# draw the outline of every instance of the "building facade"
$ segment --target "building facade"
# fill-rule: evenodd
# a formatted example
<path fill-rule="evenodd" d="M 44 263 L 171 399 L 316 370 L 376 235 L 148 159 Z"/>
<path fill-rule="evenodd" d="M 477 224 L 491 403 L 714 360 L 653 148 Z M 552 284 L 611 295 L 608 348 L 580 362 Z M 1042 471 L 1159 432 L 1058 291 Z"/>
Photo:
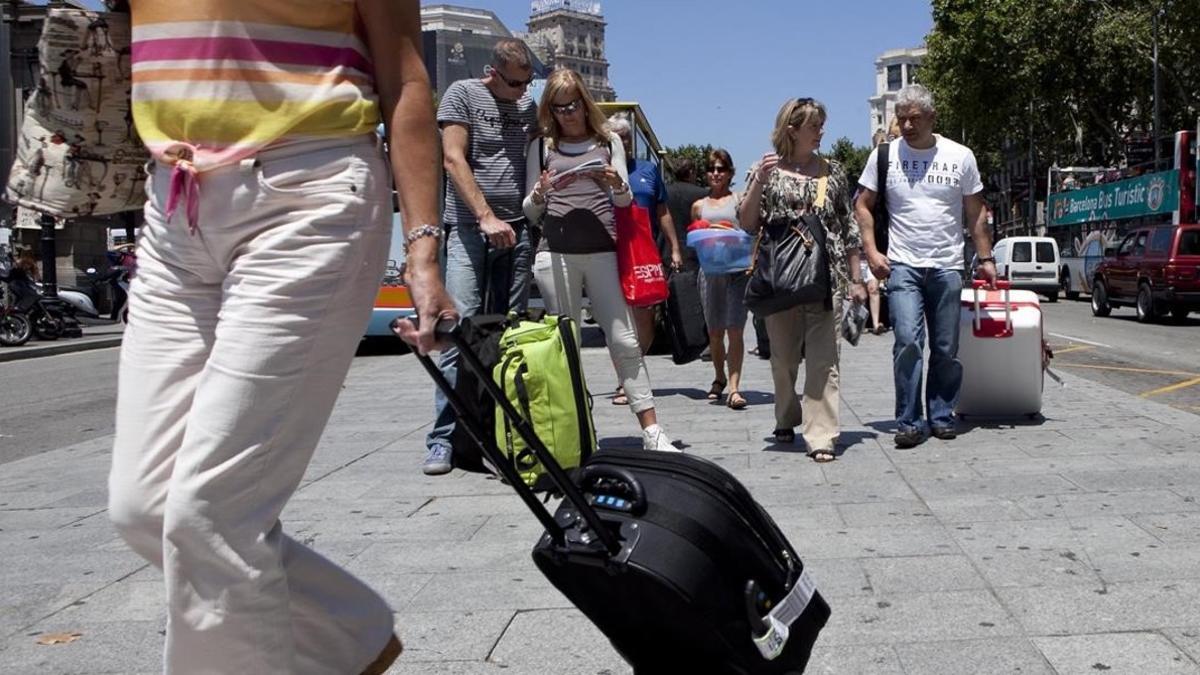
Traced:
<path fill-rule="evenodd" d="M 569 68 L 579 73 L 596 101 L 613 101 L 616 97 L 608 76 L 609 64 L 605 56 L 605 32 L 606 26 L 599 2 L 587 0 L 534 0 L 531 4 L 531 15 L 527 26 L 528 32 L 522 36 L 538 58 L 550 68 Z"/>
<path fill-rule="evenodd" d="M 490 64 L 492 50 L 498 40 L 513 37 L 512 33 L 494 13 L 488 10 L 449 5 L 430 5 L 421 7 L 422 37 L 426 68 L 434 90 L 440 98 L 450 84 L 457 80 L 483 77 L 485 67 Z M 535 64 L 535 73 L 545 69 L 539 64 Z"/>
<path fill-rule="evenodd" d="M 875 94 L 868 99 L 870 108 L 870 135 L 874 136 L 876 132 L 881 130 L 886 132 L 894 115 L 894 106 L 897 94 L 902 87 L 919 81 L 918 70 L 928 50 L 924 47 L 889 50 L 880 55 L 875 61 L 876 78 Z"/>

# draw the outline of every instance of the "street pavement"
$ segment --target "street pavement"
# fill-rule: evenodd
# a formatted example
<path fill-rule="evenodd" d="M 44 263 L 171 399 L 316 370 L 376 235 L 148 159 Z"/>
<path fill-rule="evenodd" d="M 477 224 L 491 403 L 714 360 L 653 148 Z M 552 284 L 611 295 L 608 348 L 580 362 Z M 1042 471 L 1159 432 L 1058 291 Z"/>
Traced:
<path fill-rule="evenodd" d="M 843 453 L 833 464 L 815 465 L 796 447 L 775 447 L 767 439 L 773 426 L 768 363 L 749 357 L 745 384 L 751 407 L 739 413 L 703 400 L 713 372 L 706 362 L 676 368 L 664 357 L 650 357 L 661 423 L 688 451 L 720 463 L 740 478 L 788 534 L 833 610 L 808 670 L 814 673 L 1198 673 L 1200 652 L 1200 416 L 1061 371 L 1066 387 L 1047 381 L 1044 420 L 983 424 L 950 442 L 933 440 L 908 451 L 891 447 L 890 334 L 842 349 Z M 538 573 L 528 554 L 541 531 L 520 501 L 502 484 L 471 473 L 427 478 L 418 470 L 431 417 L 432 385 L 411 355 L 357 358 L 324 438 L 302 487 L 283 514 L 285 529 L 370 582 L 392 602 L 406 651 L 391 673 L 623 674 L 631 672 L 597 631 Z M 0 673 L 159 673 L 164 624 L 161 575 L 127 550 L 106 521 L 105 484 L 111 438 L 105 435 L 3 464 L 0 479 Z M 603 448 L 637 444 L 637 425 L 627 409 L 608 404 L 612 365 L 603 349 L 589 348 L 583 358 L 596 398 L 595 417 Z"/>
<path fill-rule="evenodd" d="M 1092 316 L 1089 298 L 1078 301 L 1061 301 L 1056 304 L 1043 304 L 1047 325 L 1047 338 L 1056 352 L 1055 367 L 1101 383 L 1200 415 L 1200 313 L 1194 313 L 1181 323 L 1171 320 L 1147 324 L 1137 323 L 1132 308 L 1116 308 L 1110 317 Z"/>

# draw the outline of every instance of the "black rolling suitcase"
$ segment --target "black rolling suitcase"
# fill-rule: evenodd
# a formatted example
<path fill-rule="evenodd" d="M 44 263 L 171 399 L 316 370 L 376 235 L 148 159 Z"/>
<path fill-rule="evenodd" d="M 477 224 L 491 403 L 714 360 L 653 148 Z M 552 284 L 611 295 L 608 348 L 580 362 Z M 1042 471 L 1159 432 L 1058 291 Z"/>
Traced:
<path fill-rule="evenodd" d="M 708 345 L 708 336 L 698 282 L 698 273 L 694 270 L 680 270 L 672 273 L 668 280 L 669 295 L 665 308 L 665 323 L 670 341 L 673 362 L 678 365 L 686 364 L 699 358 Z"/>
<path fill-rule="evenodd" d="M 546 529 L 532 551 L 535 564 L 606 636 L 639 675 L 666 673 L 766 674 L 803 672 L 818 634 L 830 615 L 829 606 L 813 586 L 800 558 L 774 522 L 732 475 L 712 462 L 689 455 L 606 449 L 594 455 L 571 476 L 565 473 L 497 387 L 488 387 L 500 414 L 507 415 L 566 497 L 553 517 L 498 451 L 492 434 L 485 433 L 429 358 L 417 357 L 460 414 L 460 421 Z M 446 322 L 438 329 L 449 334 L 462 353 L 461 366 L 474 370 L 480 382 L 493 382 L 457 327 Z"/>

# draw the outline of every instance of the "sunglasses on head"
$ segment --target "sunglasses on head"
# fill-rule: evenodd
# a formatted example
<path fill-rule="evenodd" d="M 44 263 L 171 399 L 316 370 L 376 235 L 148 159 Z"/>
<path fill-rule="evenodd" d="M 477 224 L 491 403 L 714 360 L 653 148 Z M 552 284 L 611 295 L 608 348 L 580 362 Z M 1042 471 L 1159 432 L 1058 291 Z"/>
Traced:
<path fill-rule="evenodd" d="M 534 78 L 531 74 L 529 78 L 523 80 L 516 80 L 510 79 L 493 66 L 488 66 L 488 71 L 500 79 L 511 88 L 517 89 L 526 87 L 531 84 Z"/>
<path fill-rule="evenodd" d="M 556 104 L 552 103 L 550 106 L 554 114 L 567 115 L 572 113 L 579 109 L 582 101 L 580 97 L 566 104 Z"/>

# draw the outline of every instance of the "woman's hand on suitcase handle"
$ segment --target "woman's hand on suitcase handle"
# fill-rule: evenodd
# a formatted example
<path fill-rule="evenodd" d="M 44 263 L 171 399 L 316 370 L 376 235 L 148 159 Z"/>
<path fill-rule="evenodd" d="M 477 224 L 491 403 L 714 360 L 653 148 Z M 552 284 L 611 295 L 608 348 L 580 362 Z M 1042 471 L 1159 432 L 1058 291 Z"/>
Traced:
<path fill-rule="evenodd" d="M 456 306 L 443 285 L 437 265 L 410 265 L 406 267 L 405 282 L 411 295 L 416 313 L 415 321 L 410 319 L 403 319 L 393 322 L 393 332 L 423 355 L 442 349 L 449 344 L 445 336 L 435 336 L 435 330 L 439 322 L 446 319 L 457 321 L 459 316 Z"/>
<path fill-rule="evenodd" d="M 672 248 L 670 256 L 670 267 L 672 271 L 679 271 L 683 269 L 683 259 L 682 254 L 678 246 Z"/>

